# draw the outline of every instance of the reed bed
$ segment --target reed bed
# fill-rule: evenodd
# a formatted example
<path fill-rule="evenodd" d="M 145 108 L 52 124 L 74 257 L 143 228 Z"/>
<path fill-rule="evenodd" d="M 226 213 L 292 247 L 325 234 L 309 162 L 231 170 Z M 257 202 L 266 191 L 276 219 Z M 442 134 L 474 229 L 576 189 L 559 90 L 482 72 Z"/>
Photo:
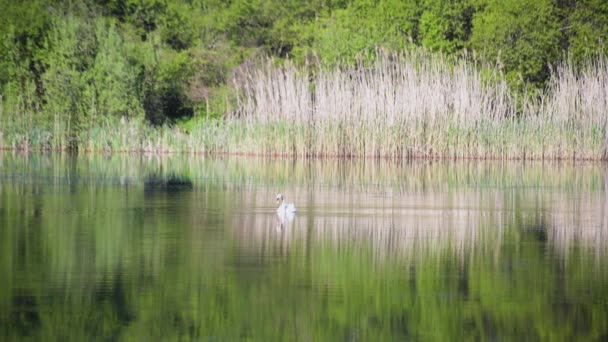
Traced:
<path fill-rule="evenodd" d="M 559 66 L 544 92 L 517 93 L 511 90 L 502 74 L 496 69 L 475 66 L 463 60 L 449 61 L 441 56 L 418 50 L 397 54 L 382 54 L 372 65 L 347 68 L 321 69 L 301 68 L 288 64 L 278 67 L 271 61 L 259 68 L 245 71 L 247 82 L 235 81 L 241 104 L 229 117 L 247 122 L 247 136 L 256 136 L 262 124 L 266 139 L 262 145 L 265 153 L 304 156 L 351 156 L 404 158 L 419 157 L 517 159 L 601 159 L 607 157 L 608 136 L 606 132 L 608 69 L 604 58 L 589 62 L 578 70 L 567 63 Z"/>
<path fill-rule="evenodd" d="M 480 66 L 461 60 L 448 60 L 442 56 L 418 50 L 396 54 L 381 53 L 374 63 L 352 67 L 296 66 L 290 63 L 279 65 L 271 59 L 257 66 L 249 66 L 236 72 L 232 84 L 237 99 L 232 109 L 220 120 L 199 119 L 186 131 L 176 126 L 153 127 L 142 120 L 131 120 L 103 118 L 92 127 L 80 130 L 77 136 L 70 136 L 70 125 L 58 119 L 45 128 L 29 121 L 2 120 L 0 146 L 5 149 L 68 149 L 76 139 L 80 151 L 133 152 L 165 153 L 174 152 L 217 154 L 223 153 L 272 156 L 313 157 L 435 158 L 466 159 L 561 159 L 596 160 L 608 158 L 608 64 L 603 56 L 576 69 L 570 62 L 558 65 L 544 91 L 514 92 L 498 69 Z"/>

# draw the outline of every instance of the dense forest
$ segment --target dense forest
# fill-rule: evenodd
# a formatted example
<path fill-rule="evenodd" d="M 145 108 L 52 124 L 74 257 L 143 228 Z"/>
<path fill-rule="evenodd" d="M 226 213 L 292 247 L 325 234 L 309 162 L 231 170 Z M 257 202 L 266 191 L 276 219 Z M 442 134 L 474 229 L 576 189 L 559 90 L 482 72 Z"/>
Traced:
<path fill-rule="evenodd" d="M 133 0 L 31 1 L 0 0 L 0 121 L 4 144 L 75 147 L 83 144 L 81 132 L 87 132 L 87 140 L 96 132 L 92 129 L 119 120 L 137 121 L 146 126 L 181 126 L 187 131 L 198 118 L 222 118 L 235 100 L 232 83 L 244 78 L 239 73 L 247 66 L 258 65 L 270 56 L 279 64 L 286 62 L 302 66 L 318 65 L 326 67 L 357 65 L 376 59 L 379 51 L 401 52 L 419 48 L 458 61 L 465 60 L 472 65 L 489 64 L 502 75 L 510 88 L 516 91 L 545 88 L 557 65 L 566 61 L 575 68 L 604 55 L 608 50 L 604 42 L 608 37 L 608 2 L 601 0 L 354 0 Z"/>

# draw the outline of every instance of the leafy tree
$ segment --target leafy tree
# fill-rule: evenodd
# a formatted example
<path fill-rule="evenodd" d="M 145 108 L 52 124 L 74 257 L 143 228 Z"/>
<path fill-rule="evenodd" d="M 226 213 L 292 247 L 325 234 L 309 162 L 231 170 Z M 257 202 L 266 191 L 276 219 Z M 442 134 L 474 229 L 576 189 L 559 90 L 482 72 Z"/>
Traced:
<path fill-rule="evenodd" d="M 149 33 L 157 29 L 165 18 L 167 13 L 167 2 L 160 0 L 126 0 L 126 7 L 129 21 L 137 28 L 143 40 L 146 40 Z"/>
<path fill-rule="evenodd" d="M 504 69 L 508 80 L 514 85 L 521 86 L 527 81 L 539 87 L 549 76 L 549 64 L 556 61 L 560 54 L 559 49 L 560 28 L 554 0 L 540 0 L 536 1 L 524 0 L 489 0 L 483 10 L 475 14 L 473 21 L 473 29 L 470 42 L 470 46 L 488 59 L 497 61 Z"/>
<path fill-rule="evenodd" d="M 386 1 L 355 0 L 347 8 L 334 10 L 330 16 L 315 23 L 315 31 L 318 37 L 313 44 L 313 49 L 319 52 L 324 60 L 332 62 L 342 61 L 353 62 L 357 56 L 369 51 L 373 51 L 377 46 L 383 46 L 394 50 L 402 49 L 411 41 L 416 41 L 418 32 L 416 23 L 420 14 L 420 9 L 416 0 L 408 1 L 384 0 Z"/>
<path fill-rule="evenodd" d="M 41 92 L 39 78 L 44 71 L 43 59 L 45 58 L 43 46 L 45 38 L 51 24 L 51 16 L 46 6 L 51 6 L 41 1 L 18 2 L 7 0 L 0 0 L 0 46 L 0 96 L 4 89 L 8 89 L 7 84 L 9 82 L 16 86 L 17 95 L 22 90 L 21 86 L 29 82 L 36 83 L 37 92 Z"/>
<path fill-rule="evenodd" d="M 143 110 L 139 100 L 140 96 L 138 89 L 138 73 L 139 63 L 132 57 L 127 45 L 117 30 L 116 25 L 112 23 L 107 24 L 98 20 L 95 24 L 95 40 L 99 43 L 92 66 L 84 72 L 82 76 L 85 83 L 85 93 L 89 106 L 85 109 L 92 117 L 92 126 L 99 116 L 120 118 L 125 117 L 131 118 L 142 116 Z"/>
<path fill-rule="evenodd" d="M 167 9 L 167 15 L 160 28 L 163 41 L 167 43 L 172 48 L 179 51 L 186 49 L 192 46 L 196 38 L 195 29 L 191 19 L 190 9 L 188 6 L 175 4 L 171 3 Z"/>
<path fill-rule="evenodd" d="M 192 104 L 188 102 L 188 81 L 192 76 L 193 73 L 191 60 L 187 51 L 176 52 L 170 49 L 164 49 L 159 52 L 159 58 L 152 63 L 145 66 L 145 72 L 143 84 L 143 104 L 147 119 L 154 124 L 160 124 L 164 123 L 168 120 L 173 120 L 185 117 L 191 117 L 193 114 L 193 108 Z"/>
<path fill-rule="evenodd" d="M 471 34 L 472 26 L 473 7 L 470 0 L 460 0 L 447 2 L 439 0 L 424 0 L 424 7 L 425 9 L 420 18 L 420 40 L 423 45 L 434 50 L 440 50 L 449 54 L 457 52 L 464 48 Z"/>
<path fill-rule="evenodd" d="M 569 17 L 564 28 L 570 50 L 576 61 L 582 62 L 585 58 L 608 53 L 608 2 L 601 0 L 578 0 L 570 7 L 573 11 Z"/>
<path fill-rule="evenodd" d="M 84 95 L 86 83 L 82 73 L 93 65 L 97 46 L 92 26 L 82 20 L 69 16 L 56 18 L 45 46 L 48 52 L 48 56 L 45 60 L 46 69 L 42 77 L 42 83 L 44 90 L 44 117 L 42 123 L 49 125 L 52 120 L 59 120 L 68 124 L 68 139 L 70 147 L 77 148 L 78 144 L 77 136 L 82 129 L 86 128 L 89 112 L 84 108 L 87 102 Z"/>

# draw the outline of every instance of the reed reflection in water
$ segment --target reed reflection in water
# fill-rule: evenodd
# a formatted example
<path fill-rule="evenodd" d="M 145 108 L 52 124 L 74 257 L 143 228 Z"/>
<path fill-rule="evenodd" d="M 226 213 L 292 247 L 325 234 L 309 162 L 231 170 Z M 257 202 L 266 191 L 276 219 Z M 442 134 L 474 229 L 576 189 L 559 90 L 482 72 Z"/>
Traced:
<path fill-rule="evenodd" d="M 0 156 L 0 272 L 6 279 L 0 286 L 0 336 L 10 340 L 28 337 L 50 340 L 109 338 L 133 339 L 160 338 L 284 340 L 397 339 L 434 340 L 467 339 L 604 339 L 608 333 L 608 260 L 607 171 L 603 164 L 464 162 L 424 162 L 392 163 L 370 160 L 342 161 L 333 160 L 305 161 L 174 156 L 105 156 L 27 155 L 5 153 Z M 281 222 L 275 212 L 275 194 L 283 191 L 299 210 L 294 220 Z"/>

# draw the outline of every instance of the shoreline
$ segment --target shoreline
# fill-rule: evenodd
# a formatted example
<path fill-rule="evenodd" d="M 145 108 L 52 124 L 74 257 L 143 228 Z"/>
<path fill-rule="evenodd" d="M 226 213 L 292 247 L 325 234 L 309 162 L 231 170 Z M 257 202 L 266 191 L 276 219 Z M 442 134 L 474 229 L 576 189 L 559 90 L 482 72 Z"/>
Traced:
<path fill-rule="evenodd" d="M 154 150 L 122 150 L 110 151 L 88 150 L 80 150 L 72 151 L 66 148 L 52 148 L 48 149 L 34 148 L 4 147 L 0 145 L 0 153 L 8 152 L 12 152 L 28 154 L 31 153 L 48 154 L 91 155 L 105 155 L 109 156 L 120 155 L 149 156 L 161 156 L 184 155 L 203 157 L 219 158 L 228 157 L 239 157 L 256 159 L 277 160 L 290 160 L 321 161 L 328 160 L 355 161 L 366 160 L 396 162 L 422 161 L 439 162 L 526 162 L 587 163 L 604 163 L 608 162 L 608 157 L 596 158 L 564 157 L 525 157 L 509 156 L 505 157 L 493 156 L 472 156 L 458 157 L 442 155 L 431 156 L 415 155 L 404 157 L 382 155 L 378 156 L 360 155 L 341 155 L 337 154 L 317 155 L 305 155 L 282 153 L 262 153 L 240 152 L 207 152 L 199 150 L 166 150 L 162 151 Z"/>

